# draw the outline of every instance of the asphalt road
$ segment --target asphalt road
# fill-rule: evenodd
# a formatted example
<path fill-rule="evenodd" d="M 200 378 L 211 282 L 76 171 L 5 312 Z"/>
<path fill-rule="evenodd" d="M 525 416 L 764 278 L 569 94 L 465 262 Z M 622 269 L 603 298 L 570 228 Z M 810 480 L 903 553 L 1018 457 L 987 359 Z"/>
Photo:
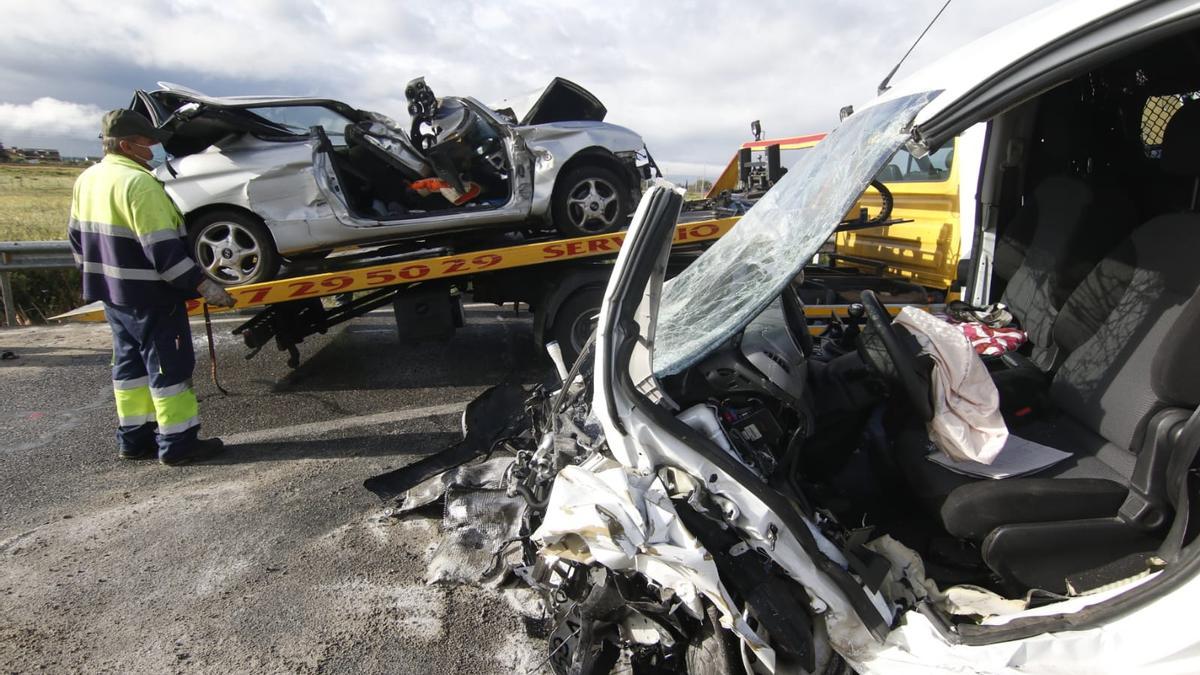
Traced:
<path fill-rule="evenodd" d="M 267 349 L 249 362 L 239 341 L 226 333 L 233 319 L 217 319 L 219 362 L 225 397 L 210 383 L 202 326 L 194 325 L 198 358 L 195 385 L 201 400 L 202 435 L 220 435 L 231 444 L 223 458 L 180 468 L 117 459 L 108 366 L 110 339 L 106 325 L 0 330 L 0 352 L 12 350 L 18 358 L 0 363 L 0 672 L 280 672 L 499 673 L 540 671 L 546 648 L 527 606 L 508 592 L 424 584 L 425 563 L 437 536 L 437 520 L 421 517 L 393 518 L 385 505 L 360 487 L 363 479 L 443 448 L 459 434 L 459 409 L 487 386 L 505 380 L 537 382 L 550 370 L 549 360 L 534 347 L 528 317 L 493 307 L 474 307 L 453 341 L 408 348 L 398 345 L 389 313 L 368 316 L 301 344 L 303 362 L 293 372 L 281 354 Z"/>

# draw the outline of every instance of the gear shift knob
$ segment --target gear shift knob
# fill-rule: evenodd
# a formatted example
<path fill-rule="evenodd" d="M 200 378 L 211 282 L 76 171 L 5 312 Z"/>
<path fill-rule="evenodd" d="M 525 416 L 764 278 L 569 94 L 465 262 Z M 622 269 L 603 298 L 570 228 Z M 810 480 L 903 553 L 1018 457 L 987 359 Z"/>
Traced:
<path fill-rule="evenodd" d="M 861 321 L 865 315 L 865 306 L 861 303 L 856 302 L 850 304 L 847 308 L 847 312 L 850 318 L 854 320 L 856 323 Z"/>

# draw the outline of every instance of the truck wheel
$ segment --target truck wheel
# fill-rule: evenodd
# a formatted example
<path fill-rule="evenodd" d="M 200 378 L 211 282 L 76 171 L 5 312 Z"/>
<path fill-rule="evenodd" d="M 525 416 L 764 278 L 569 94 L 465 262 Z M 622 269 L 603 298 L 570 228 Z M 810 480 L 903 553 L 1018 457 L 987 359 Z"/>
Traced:
<path fill-rule="evenodd" d="M 264 224 L 256 218 L 236 211 L 213 211 L 196 218 L 189 229 L 189 240 L 193 257 L 204 270 L 208 277 L 225 286 L 231 286 L 271 280 L 277 273 L 281 262 L 272 237 Z"/>
<path fill-rule="evenodd" d="M 550 333 L 552 339 L 558 342 L 568 369 L 572 365 L 595 329 L 596 321 L 599 315 L 604 292 L 604 287 L 589 287 L 577 291 L 562 304 L 556 314 Z"/>
<path fill-rule="evenodd" d="M 574 168 L 557 178 L 552 203 L 551 213 L 556 227 L 564 235 L 570 237 L 612 233 L 624 227 L 631 211 L 629 191 L 624 182 L 613 172 L 603 167 L 592 165 L 585 165 Z"/>

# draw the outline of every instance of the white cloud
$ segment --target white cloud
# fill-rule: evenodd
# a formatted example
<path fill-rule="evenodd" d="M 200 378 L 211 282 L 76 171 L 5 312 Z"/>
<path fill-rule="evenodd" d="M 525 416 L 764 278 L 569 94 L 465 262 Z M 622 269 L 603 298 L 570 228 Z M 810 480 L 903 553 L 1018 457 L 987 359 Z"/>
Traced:
<path fill-rule="evenodd" d="M 403 83 L 423 74 L 437 93 L 469 94 L 493 102 L 542 86 L 556 74 L 575 80 L 597 94 L 610 110 L 609 120 L 640 131 L 659 160 L 681 164 L 720 165 L 748 134 L 748 121 L 758 118 L 773 136 L 825 131 L 835 124 L 838 107 L 870 99 L 877 84 L 941 5 L 941 0 L 894 3 L 764 0 L 754 3 L 685 2 L 668 4 L 629 0 L 585 4 L 531 0 L 419 3 L 370 0 L 354 3 L 313 0 L 214 3 L 203 0 L 129 0 L 116 4 L 45 0 L 20 5 L 20 20 L 3 21 L 5 12 L 15 13 L 15 3 L 0 0 L 0 23 L 6 24 L 6 39 L 0 42 L 0 91 L 5 101 L 20 103 L 51 95 L 100 107 L 123 106 L 134 86 L 151 87 L 156 79 L 175 81 L 217 95 L 260 93 L 322 95 L 404 118 Z M 952 4 L 903 69 L 901 74 L 1048 2 L 1044 0 L 983 3 L 961 0 Z"/>
<path fill-rule="evenodd" d="M 41 97 L 28 104 L 0 103 L 0 136 L 6 136 L 10 134 L 48 136 L 59 136 L 78 139 L 94 139 L 99 135 L 101 119 L 104 111 L 96 105 L 70 102 L 48 97 Z"/>

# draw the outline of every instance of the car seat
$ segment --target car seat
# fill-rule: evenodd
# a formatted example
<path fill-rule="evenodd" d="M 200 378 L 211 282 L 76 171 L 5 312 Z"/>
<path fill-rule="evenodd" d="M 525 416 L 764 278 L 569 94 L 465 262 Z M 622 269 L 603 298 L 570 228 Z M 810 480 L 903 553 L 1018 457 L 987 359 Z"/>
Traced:
<path fill-rule="evenodd" d="M 1071 453 L 1072 457 L 1033 477 L 991 481 L 974 480 L 946 470 L 925 459 L 930 450 L 927 436 L 912 429 L 901 434 L 894 445 L 895 459 L 913 491 L 932 508 L 946 530 L 957 537 L 981 542 L 984 562 L 1013 587 L 1044 588 L 1060 592 L 1079 589 L 1068 580 L 1095 582 L 1129 570 L 1115 563 L 1145 564 L 1145 553 L 1155 550 L 1173 513 L 1168 470 L 1173 454 L 1179 454 L 1178 434 L 1200 401 L 1200 370 L 1193 352 L 1200 339 L 1200 269 L 1193 258 L 1200 249 L 1200 213 L 1191 212 L 1156 217 L 1140 227 L 1097 265 L 1065 304 L 1052 329 L 1069 349 L 1049 385 L 1047 395 L 1058 411 L 1013 429 L 1020 436 Z M 1200 105 L 1185 106 L 1168 125 L 1164 142 L 1164 168 L 1200 179 Z M 1092 326 L 1075 326 L 1085 315 Z"/>

